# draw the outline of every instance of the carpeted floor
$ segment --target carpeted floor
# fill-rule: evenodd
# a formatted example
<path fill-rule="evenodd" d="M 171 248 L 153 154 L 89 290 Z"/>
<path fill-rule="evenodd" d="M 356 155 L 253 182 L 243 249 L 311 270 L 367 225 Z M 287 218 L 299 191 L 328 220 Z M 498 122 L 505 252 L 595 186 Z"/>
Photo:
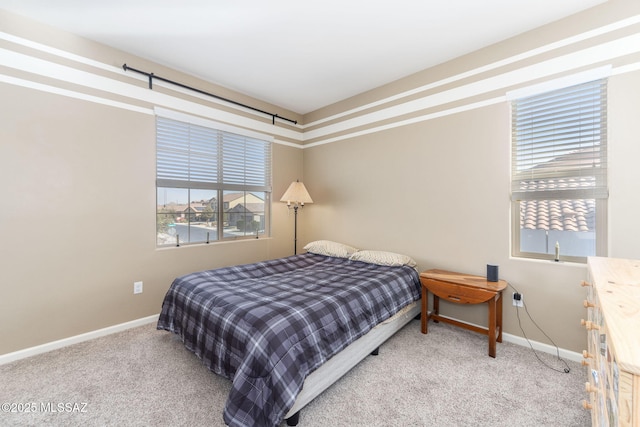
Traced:
<path fill-rule="evenodd" d="M 541 358 L 560 372 L 545 367 L 537 360 L 531 349 L 508 343 L 497 344 L 497 359 L 488 358 L 486 337 L 443 324 L 430 324 L 428 336 L 419 332 L 419 321 L 414 320 L 381 347 L 379 356 L 369 356 L 337 383 L 302 410 L 299 427 L 354 426 L 551 426 L 574 427 L 591 425 L 590 414 L 579 403 L 585 398 L 584 385 L 587 376 L 584 366 L 568 361 L 571 373 L 562 372 L 565 366 L 553 356 L 539 352 Z M 231 383 L 211 373 L 169 333 L 155 330 L 155 325 L 148 325 L 0 366 L 0 426 L 76 425 L 92 426 L 223 426 L 222 411 Z M 18 412 L 6 412 L 7 403 Z"/>

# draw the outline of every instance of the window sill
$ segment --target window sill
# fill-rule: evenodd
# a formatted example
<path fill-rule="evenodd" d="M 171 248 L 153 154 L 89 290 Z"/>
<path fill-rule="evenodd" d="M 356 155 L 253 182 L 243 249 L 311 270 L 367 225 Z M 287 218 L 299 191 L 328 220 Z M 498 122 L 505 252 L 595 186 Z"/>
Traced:
<path fill-rule="evenodd" d="M 510 256 L 509 259 L 511 261 L 515 261 L 530 262 L 547 265 L 557 265 L 561 266 L 586 268 L 588 264 L 584 263 L 561 261 L 563 260 L 558 261 L 530 258 L 520 257 L 516 257 Z"/>
<path fill-rule="evenodd" d="M 240 238 L 235 240 L 211 241 L 208 243 L 201 242 L 197 243 L 184 243 L 179 246 L 174 245 L 160 246 L 156 246 L 156 251 L 162 251 L 174 249 L 187 248 L 197 248 L 218 246 L 230 244 L 236 244 L 250 242 L 256 242 L 266 240 L 270 240 L 273 238 L 269 236 L 270 237 L 250 238 Z"/>

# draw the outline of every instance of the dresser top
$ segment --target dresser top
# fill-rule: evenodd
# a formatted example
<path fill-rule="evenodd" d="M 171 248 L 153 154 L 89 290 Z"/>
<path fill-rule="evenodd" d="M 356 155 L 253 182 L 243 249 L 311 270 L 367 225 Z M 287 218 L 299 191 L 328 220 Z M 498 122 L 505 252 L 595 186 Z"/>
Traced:
<path fill-rule="evenodd" d="M 597 294 L 600 307 L 605 319 L 606 327 L 609 333 L 609 341 L 614 349 L 618 364 L 625 371 L 640 375 L 640 260 L 621 259 L 617 258 L 589 257 L 588 264 L 592 283 Z"/>

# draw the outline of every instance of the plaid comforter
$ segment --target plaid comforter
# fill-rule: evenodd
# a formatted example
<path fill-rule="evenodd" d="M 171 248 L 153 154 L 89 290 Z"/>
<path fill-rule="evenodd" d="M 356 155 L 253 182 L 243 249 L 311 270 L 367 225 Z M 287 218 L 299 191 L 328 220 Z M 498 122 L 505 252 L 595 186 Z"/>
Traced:
<path fill-rule="evenodd" d="M 188 349 L 196 354 L 210 370 L 232 380 L 232 388 L 224 410 L 224 421 L 231 426 L 278 426 L 294 403 L 306 376 L 348 345 L 408 304 L 420 298 L 419 274 L 411 267 L 389 267 L 312 254 L 304 254 L 269 261 L 193 273 L 175 279 L 165 297 L 157 327 L 178 334 Z"/>

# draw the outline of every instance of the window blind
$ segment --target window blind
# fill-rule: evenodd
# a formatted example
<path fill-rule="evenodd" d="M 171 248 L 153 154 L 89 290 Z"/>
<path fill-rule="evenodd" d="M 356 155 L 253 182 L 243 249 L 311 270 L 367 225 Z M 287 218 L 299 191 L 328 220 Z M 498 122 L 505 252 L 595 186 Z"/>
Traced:
<path fill-rule="evenodd" d="M 607 178 L 607 107 L 607 79 L 601 79 L 512 101 L 512 197 L 513 201 L 539 199 L 596 199 L 608 197 Z"/>
<path fill-rule="evenodd" d="M 251 137 L 157 116 L 157 187 L 171 187 L 241 191 L 271 191 L 271 142 Z"/>

